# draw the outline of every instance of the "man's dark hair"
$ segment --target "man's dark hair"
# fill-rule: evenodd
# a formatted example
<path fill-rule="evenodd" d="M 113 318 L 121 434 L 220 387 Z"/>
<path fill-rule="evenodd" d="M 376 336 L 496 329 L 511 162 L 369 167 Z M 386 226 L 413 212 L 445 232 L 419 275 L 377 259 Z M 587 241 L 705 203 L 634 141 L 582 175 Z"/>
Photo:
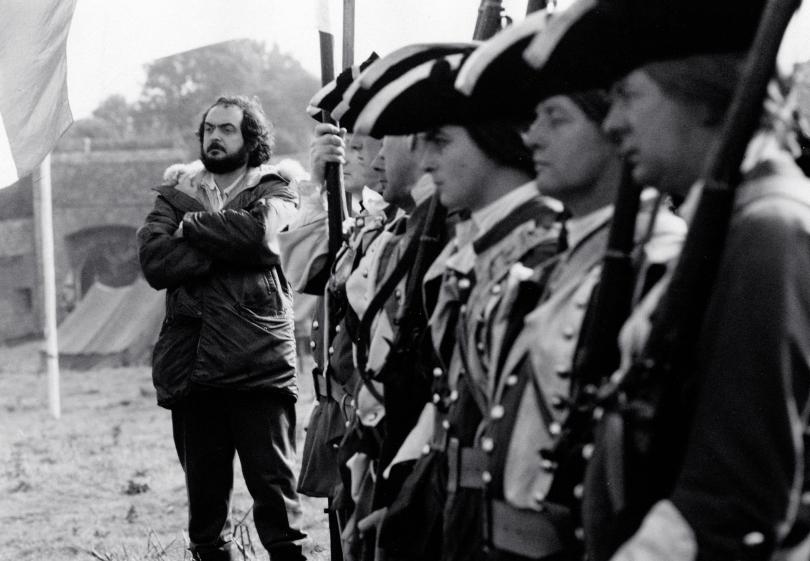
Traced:
<path fill-rule="evenodd" d="M 501 165 L 517 169 L 527 174 L 531 177 L 535 177 L 536 173 L 531 152 L 522 140 L 521 131 L 527 129 L 528 123 L 496 120 L 471 123 L 463 125 L 473 141 L 484 154 Z"/>
<path fill-rule="evenodd" d="M 203 114 L 197 133 L 202 147 L 205 120 L 209 111 L 215 106 L 238 106 L 243 112 L 243 118 L 241 124 L 241 132 L 249 154 L 247 163 L 248 167 L 257 167 L 269 161 L 271 157 L 274 144 L 273 125 L 267 118 L 257 98 L 250 98 L 240 95 L 235 96 L 220 96 Z"/>

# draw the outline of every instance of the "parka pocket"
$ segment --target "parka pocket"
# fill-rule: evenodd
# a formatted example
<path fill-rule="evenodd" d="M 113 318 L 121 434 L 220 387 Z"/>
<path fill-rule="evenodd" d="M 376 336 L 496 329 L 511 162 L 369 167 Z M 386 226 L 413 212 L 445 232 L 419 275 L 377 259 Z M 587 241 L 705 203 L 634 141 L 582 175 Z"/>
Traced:
<path fill-rule="evenodd" d="M 157 342 L 153 352 L 152 368 L 153 383 L 156 390 L 157 401 L 160 406 L 169 408 L 188 393 L 190 379 L 197 357 L 197 351 L 202 323 L 200 319 L 181 316 L 176 316 L 170 319 L 165 319 Z"/>
<path fill-rule="evenodd" d="M 245 282 L 244 298 L 240 306 L 259 316 L 271 316 L 276 317 L 285 315 L 292 310 L 292 298 L 279 289 L 279 282 L 274 270 L 261 271 L 246 277 Z"/>

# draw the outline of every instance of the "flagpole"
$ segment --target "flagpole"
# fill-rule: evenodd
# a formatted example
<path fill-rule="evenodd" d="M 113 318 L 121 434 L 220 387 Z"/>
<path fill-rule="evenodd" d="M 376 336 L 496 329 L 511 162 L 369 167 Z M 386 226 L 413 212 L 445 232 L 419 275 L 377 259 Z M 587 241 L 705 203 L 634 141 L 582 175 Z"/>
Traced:
<path fill-rule="evenodd" d="M 42 273 L 44 304 L 45 358 L 48 381 L 48 399 L 50 412 L 54 418 L 60 418 L 61 414 L 60 383 L 60 376 L 58 358 L 57 323 L 56 308 L 56 285 L 53 225 L 51 167 L 51 158 L 49 153 L 40 165 L 34 184 L 38 192 L 39 213 L 37 225 L 40 233 Z"/>

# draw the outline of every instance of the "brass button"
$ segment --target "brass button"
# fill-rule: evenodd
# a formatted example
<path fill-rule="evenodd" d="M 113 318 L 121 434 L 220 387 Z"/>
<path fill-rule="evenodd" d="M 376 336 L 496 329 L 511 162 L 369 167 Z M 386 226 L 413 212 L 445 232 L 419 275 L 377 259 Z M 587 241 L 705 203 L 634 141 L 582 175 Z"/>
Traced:
<path fill-rule="evenodd" d="M 336 326 L 335 327 L 335 333 L 340 333 L 341 329 L 341 327 L 342 326 L 338 325 Z"/>
<path fill-rule="evenodd" d="M 441 397 L 438 393 L 434 393 L 432 397 L 433 403 L 436 404 L 440 402 L 441 398 Z"/>
<path fill-rule="evenodd" d="M 752 532 L 747 534 L 743 538 L 743 542 L 746 547 L 755 547 L 760 545 L 765 542 L 765 536 L 760 532 Z"/>
<path fill-rule="evenodd" d="M 312 329 L 314 330 L 318 330 L 319 328 L 319 324 L 318 320 L 313 320 L 312 325 Z"/>
<path fill-rule="evenodd" d="M 313 340 L 311 340 L 310 343 L 310 347 L 313 351 L 316 347 L 316 342 Z"/>
<path fill-rule="evenodd" d="M 443 373 L 442 369 L 438 367 L 435 367 L 432 372 L 434 377 L 439 378 L 437 377 L 441 377 Z"/>
<path fill-rule="evenodd" d="M 492 438 L 488 437 L 484 437 L 481 442 L 481 446 L 483 450 L 483 451 L 489 453 L 490 451 L 491 453 L 494 448 L 494 442 Z"/>
<path fill-rule="evenodd" d="M 581 484 L 579 484 L 574 487 L 573 493 L 575 498 L 577 499 L 581 499 L 584 495 L 584 486 Z"/>
<path fill-rule="evenodd" d="M 458 282 L 458 288 L 462 290 L 466 290 L 470 289 L 471 285 L 471 281 L 467 278 L 461 278 Z"/>
<path fill-rule="evenodd" d="M 491 289 L 491 293 L 495 295 L 501 294 L 500 293 L 502 289 L 500 284 L 495 284 Z"/>
<path fill-rule="evenodd" d="M 451 391 L 449 398 L 451 402 L 455 402 L 458 400 L 459 396 L 458 391 L 456 390 L 452 390 L 454 391 Z"/>
<path fill-rule="evenodd" d="M 422 450 L 422 454 L 425 455 L 429 454 L 430 450 L 430 446 L 426 444 L 423 448 Z"/>
<path fill-rule="evenodd" d="M 498 405 L 493 406 L 490 412 L 491 418 L 497 420 L 501 419 L 505 415 L 505 410 L 502 405 L 498 404 Z"/>
<path fill-rule="evenodd" d="M 571 339 L 575 335 L 576 331 L 574 327 L 571 326 L 567 326 L 563 329 L 562 334 L 565 339 Z"/>
<path fill-rule="evenodd" d="M 449 420 L 445 419 L 442 423 L 442 428 L 445 430 L 449 430 L 451 426 L 451 424 Z"/>
<path fill-rule="evenodd" d="M 562 433 L 562 429 L 560 424 L 556 422 L 552 422 L 549 426 L 549 433 L 553 436 L 558 436 Z"/>
<path fill-rule="evenodd" d="M 582 447 L 582 455 L 583 459 L 588 460 L 590 460 L 593 455 L 594 449 L 594 444 L 590 443 L 587 444 Z"/>
<path fill-rule="evenodd" d="M 490 472 L 486 471 L 485 471 L 483 472 L 482 473 L 482 480 L 485 484 L 489 484 L 492 480 L 492 476 Z"/>
<path fill-rule="evenodd" d="M 505 379 L 505 384 L 508 386 L 512 386 L 516 385 L 518 381 L 518 377 L 515 375 L 510 375 Z"/>

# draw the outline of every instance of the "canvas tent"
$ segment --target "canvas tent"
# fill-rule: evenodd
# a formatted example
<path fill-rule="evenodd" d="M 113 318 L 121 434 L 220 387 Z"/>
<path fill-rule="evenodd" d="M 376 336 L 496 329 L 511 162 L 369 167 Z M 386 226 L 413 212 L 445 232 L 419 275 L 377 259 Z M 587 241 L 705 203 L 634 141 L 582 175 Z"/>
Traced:
<path fill-rule="evenodd" d="M 149 363 L 151 352 L 158 335 L 164 314 L 164 292 L 152 289 L 142 278 L 138 278 L 132 285 L 118 288 L 106 286 L 97 282 L 93 285 L 76 307 L 58 327 L 59 354 L 60 361 L 66 368 L 85 369 L 100 365 L 113 366 Z"/>

